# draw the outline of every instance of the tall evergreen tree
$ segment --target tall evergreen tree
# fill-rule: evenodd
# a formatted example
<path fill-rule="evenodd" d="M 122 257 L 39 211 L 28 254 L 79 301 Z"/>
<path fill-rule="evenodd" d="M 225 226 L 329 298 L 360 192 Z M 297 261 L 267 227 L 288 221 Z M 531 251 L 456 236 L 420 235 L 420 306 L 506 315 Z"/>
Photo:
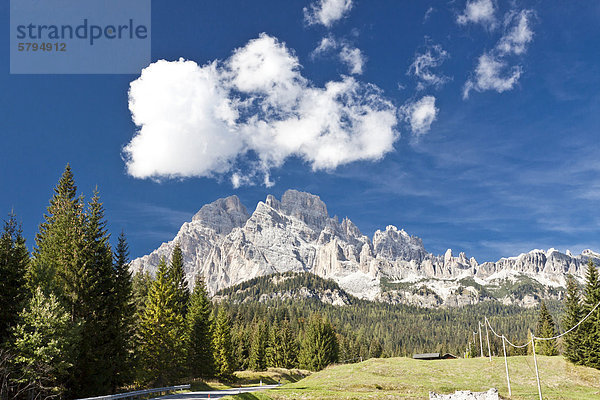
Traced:
<path fill-rule="evenodd" d="M 264 371 L 266 368 L 266 351 L 268 336 L 267 327 L 260 320 L 254 326 L 251 340 L 249 358 L 249 368 L 254 371 Z"/>
<path fill-rule="evenodd" d="M 33 253 L 33 258 L 28 271 L 28 282 L 33 292 L 39 286 L 47 293 L 54 292 L 63 303 L 74 319 L 81 316 L 80 305 L 87 289 L 84 279 L 84 259 L 83 255 L 84 241 L 84 225 L 83 203 L 82 199 L 77 197 L 77 189 L 70 165 L 67 166 L 54 190 L 54 194 L 44 216 L 44 222 L 40 224 Z"/>
<path fill-rule="evenodd" d="M 117 372 L 114 360 L 115 332 L 114 308 L 115 284 L 112 251 L 109 242 L 110 235 L 107 231 L 103 205 L 100 201 L 99 193 L 96 189 L 88 205 L 87 213 L 85 214 L 83 260 L 83 275 L 81 281 L 84 286 L 80 291 L 82 296 L 74 311 L 74 318 L 81 318 L 81 343 L 79 347 L 80 351 L 74 369 L 76 376 L 74 389 L 77 396 L 91 396 L 110 392 L 113 388 L 113 379 Z"/>
<path fill-rule="evenodd" d="M 27 294 L 25 277 L 29 260 L 29 253 L 26 247 L 21 228 L 17 222 L 15 214 L 11 213 L 8 220 L 5 222 L 3 230 L 0 236 L 0 349 L 10 335 L 10 328 L 15 326 L 18 320 L 18 315 L 23 307 L 26 300 Z"/>
<path fill-rule="evenodd" d="M 53 294 L 46 296 L 41 289 L 37 288 L 27 306 L 22 312 L 20 316 L 21 321 L 14 330 L 14 348 L 17 355 L 16 359 L 24 381 L 20 383 L 28 386 L 34 390 L 28 394 L 34 398 L 51 398 L 63 396 L 67 391 L 67 383 L 75 357 L 74 350 L 78 345 L 77 325 L 72 324 L 70 314 L 66 311 Z"/>
<path fill-rule="evenodd" d="M 277 325 L 273 325 L 270 331 L 268 346 L 266 353 L 267 362 L 267 366 L 271 367 L 288 368 L 294 368 L 298 366 L 298 343 L 296 338 L 297 336 L 292 330 L 289 321 L 286 319 Z"/>
<path fill-rule="evenodd" d="M 129 251 L 124 231 L 119 236 L 116 248 L 113 257 L 114 285 L 114 292 L 112 297 L 111 320 L 112 322 L 113 340 L 111 348 L 111 358 L 113 362 L 115 372 L 111 378 L 111 387 L 113 390 L 129 381 L 132 377 L 131 370 L 133 369 L 132 350 L 132 338 L 134 334 L 134 326 L 135 306 L 133 298 L 132 287 L 132 277 L 129 267 Z"/>
<path fill-rule="evenodd" d="M 221 307 L 218 312 L 214 329 L 213 344 L 216 375 L 223 379 L 229 379 L 232 377 L 235 370 L 235 361 L 233 357 L 233 350 L 230 327 L 231 323 L 229 315 L 225 309 Z"/>
<path fill-rule="evenodd" d="M 566 292 L 564 303 L 564 311 L 562 321 L 563 331 L 568 331 L 578 323 L 584 316 L 582 311 L 581 298 L 577 282 L 573 276 L 569 274 L 567 277 Z M 571 362 L 579 364 L 583 361 L 583 348 L 581 347 L 582 339 L 580 328 L 579 327 L 564 336 L 564 345 L 563 354 Z"/>
<path fill-rule="evenodd" d="M 185 318 L 188 306 L 190 294 L 185 275 L 184 263 L 182 250 L 179 244 L 177 243 L 174 248 L 171 256 L 170 267 L 170 276 L 174 283 L 177 289 L 176 292 L 176 303 L 181 315 Z"/>
<path fill-rule="evenodd" d="M 328 365 L 337 361 L 339 351 L 337 339 L 333 326 L 326 320 L 317 314 L 313 314 L 310 319 L 301 348 L 299 359 L 301 367 L 314 371 L 318 371 L 324 368 Z"/>
<path fill-rule="evenodd" d="M 194 289 L 191 295 L 189 308 L 187 316 L 188 360 L 189 370 L 194 377 L 209 377 L 214 376 L 214 365 L 212 336 L 213 338 L 212 328 L 213 322 L 211 318 L 212 304 L 209 298 L 204 282 L 203 278 L 199 275 L 196 280 Z"/>
<path fill-rule="evenodd" d="M 242 370 L 248 369 L 248 362 L 250 351 L 251 333 L 249 329 L 245 329 L 244 325 L 236 325 L 234 330 L 232 332 L 232 343 L 234 350 L 234 357 L 236 361 L 236 367 Z"/>
<path fill-rule="evenodd" d="M 579 330 L 582 336 L 581 347 L 583 350 L 583 363 L 584 365 L 600 369 L 600 306 L 580 325 Z M 583 308 L 582 313 L 584 316 L 591 312 L 594 307 L 600 302 L 600 281 L 598 271 L 594 263 L 590 260 L 587 266 L 585 281 L 585 292 L 583 302 Z"/>
<path fill-rule="evenodd" d="M 141 364 L 143 373 L 142 380 L 158 385 L 164 385 L 175 382 L 183 375 L 185 364 L 185 324 L 182 316 L 178 311 L 178 307 L 176 293 L 177 289 L 169 275 L 169 269 L 164 259 L 159 262 L 156 278 L 152 283 L 150 287 L 144 313 L 141 318 L 140 325 L 140 339 Z"/>
<path fill-rule="evenodd" d="M 548 311 L 544 301 L 541 301 L 540 309 L 535 336 L 537 337 L 546 338 L 554 337 L 556 334 L 556 328 L 552 317 Z M 551 340 L 536 340 L 536 353 L 544 355 L 553 356 L 558 354 L 557 343 L 556 338 Z"/>

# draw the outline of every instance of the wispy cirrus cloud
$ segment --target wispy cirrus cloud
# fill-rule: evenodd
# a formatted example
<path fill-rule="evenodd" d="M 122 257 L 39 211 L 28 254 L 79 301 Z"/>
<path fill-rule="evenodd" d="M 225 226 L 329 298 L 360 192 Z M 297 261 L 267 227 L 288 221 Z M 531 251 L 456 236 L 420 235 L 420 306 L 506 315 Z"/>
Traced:
<path fill-rule="evenodd" d="M 463 98 L 467 100 L 472 90 L 479 92 L 493 90 L 499 93 L 513 89 L 518 82 L 523 72 L 522 66 L 518 64 L 511 64 L 511 56 L 523 56 L 526 52 L 527 46 L 533 39 L 534 34 L 531 28 L 531 21 L 534 15 L 533 10 L 524 10 L 518 11 L 512 10 L 507 13 L 504 19 L 504 32 L 492 50 L 485 52 L 479 57 L 474 71 L 463 87 Z"/>
<path fill-rule="evenodd" d="M 418 79 L 417 90 L 422 90 L 429 86 L 439 88 L 450 80 L 450 78 L 442 74 L 432 71 L 436 68 L 441 66 L 445 60 L 449 58 L 449 53 L 438 44 L 434 45 L 427 45 L 424 51 L 416 53 L 413 62 L 408 69 L 407 74 L 413 76 Z"/>

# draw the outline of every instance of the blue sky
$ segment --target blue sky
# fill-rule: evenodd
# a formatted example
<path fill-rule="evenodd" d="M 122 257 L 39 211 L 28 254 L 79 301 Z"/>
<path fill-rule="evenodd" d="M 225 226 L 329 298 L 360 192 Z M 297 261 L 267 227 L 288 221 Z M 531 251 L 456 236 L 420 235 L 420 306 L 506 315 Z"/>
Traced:
<path fill-rule="evenodd" d="M 6 215 L 14 206 L 30 246 L 60 173 L 68 161 L 74 169 L 79 188 L 88 198 L 95 184 L 100 189 L 114 237 L 123 228 L 128 235 L 132 256 L 141 256 L 174 236 L 180 225 L 205 203 L 235 193 L 250 210 L 269 193 L 279 196 L 289 187 L 321 195 L 332 215 L 348 216 L 368 235 L 390 223 L 422 238 L 428 251 L 443 253 L 447 247 L 486 262 L 538 248 L 580 251 L 588 247 L 600 251 L 600 44 L 600 5 L 597 1 L 555 2 L 483 0 L 467 1 L 312 1 L 177 1 L 152 1 L 152 61 L 168 60 L 145 69 L 144 80 L 138 75 L 9 75 L 8 29 L 2 31 L 0 98 L 2 142 L 0 153 L 0 211 Z M 338 117 L 340 124 L 322 129 L 330 121 L 313 117 L 320 112 Z M 8 1 L 0 5 L 2 25 L 9 26 Z M 250 69 L 255 59 L 273 61 L 270 68 Z M 192 89 L 208 85 L 217 91 L 209 97 Z M 176 144 L 162 152 L 161 142 L 165 137 Z M 132 94 L 136 105 L 130 111 L 128 93 L 132 81 Z M 140 135 L 147 135 L 143 145 L 132 145 Z M 304 137 L 307 126 L 315 129 L 315 136 Z M 200 153 L 190 161 L 189 148 Z M 192 88 L 184 93 L 171 87 Z M 341 137 L 340 147 L 330 144 Z"/>

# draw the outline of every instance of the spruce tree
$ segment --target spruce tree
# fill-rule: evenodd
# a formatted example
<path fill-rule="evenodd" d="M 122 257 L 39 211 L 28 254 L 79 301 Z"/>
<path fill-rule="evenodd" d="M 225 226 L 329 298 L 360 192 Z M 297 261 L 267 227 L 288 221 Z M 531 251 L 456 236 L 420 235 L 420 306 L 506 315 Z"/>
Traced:
<path fill-rule="evenodd" d="M 318 371 L 324 368 L 331 363 L 337 362 L 339 350 L 337 339 L 334 328 L 328 321 L 324 319 L 318 314 L 313 314 L 310 319 L 301 348 L 299 358 L 301 368 L 305 368 L 314 371 Z"/>
<path fill-rule="evenodd" d="M 113 340 L 111 348 L 111 358 L 113 361 L 115 372 L 111 378 L 111 386 L 113 393 L 117 387 L 129 382 L 131 375 L 131 371 L 133 367 L 132 350 L 132 338 L 134 334 L 134 325 L 135 307 L 132 290 L 132 277 L 129 267 L 129 252 L 125 234 L 122 231 L 119 236 L 116 248 L 113 257 L 113 267 L 114 291 L 112 299 L 111 318 L 112 324 Z"/>
<path fill-rule="evenodd" d="M 4 342 L 9 338 L 10 332 L 10 328 L 15 326 L 18 321 L 18 315 L 23 307 L 27 297 L 27 293 L 25 277 L 29 260 L 29 253 L 26 247 L 21 228 L 17 222 L 15 214 L 11 213 L 8 220 L 5 222 L 3 230 L 0 236 L 0 348 L 2 348 Z"/>
<path fill-rule="evenodd" d="M 296 337 L 297 336 L 292 330 L 289 321 L 286 319 L 279 324 L 272 327 L 270 331 L 267 352 L 266 350 L 267 365 L 268 367 L 289 368 L 287 369 L 298 367 L 298 345 Z"/>
<path fill-rule="evenodd" d="M 241 370 L 245 370 L 249 368 L 248 363 L 250 351 L 251 333 L 249 329 L 247 329 L 242 325 L 236 325 L 232 333 L 232 343 L 234 350 L 234 355 L 236 362 L 237 368 Z"/>
<path fill-rule="evenodd" d="M 216 375 L 222 379 L 231 379 L 235 370 L 235 361 L 233 357 L 233 349 L 231 337 L 230 325 L 231 323 L 229 315 L 225 309 L 221 307 L 218 312 L 214 329 L 213 343 L 215 366 Z"/>
<path fill-rule="evenodd" d="M 183 254 L 180 245 L 177 243 L 174 248 L 171 257 L 170 266 L 170 276 L 176 286 L 176 303 L 180 314 L 185 318 L 187 311 L 190 295 L 189 290 L 185 276 L 185 272 Z"/>
<path fill-rule="evenodd" d="M 583 365 L 589 366 L 595 368 L 600 369 L 600 306 L 580 325 L 580 331 L 582 338 L 581 347 L 583 350 Z M 585 292 L 583 302 L 583 308 L 582 313 L 584 316 L 591 312 L 594 307 L 600 302 L 600 282 L 597 268 L 590 259 L 587 266 L 585 281 Z"/>
<path fill-rule="evenodd" d="M 210 377 L 214 376 L 214 368 L 212 330 L 213 321 L 211 320 L 212 304 L 209 298 L 202 276 L 199 275 L 196 280 L 194 289 L 191 295 L 189 308 L 187 316 L 188 360 L 189 372 L 195 377 Z"/>
<path fill-rule="evenodd" d="M 73 320 L 81 316 L 80 305 L 87 289 L 84 279 L 84 259 L 82 255 L 84 246 L 84 225 L 83 203 L 82 199 L 77 197 L 77 191 L 72 170 L 68 163 L 57 185 L 54 189 L 54 193 L 35 239 L 36 243 L 33 252 L 33 258 L 28 271 L 28 283 L 33 292 L 38 286 L 43 289 L 45 294 L 53 292 L 66 307 L 67 311 L 71 313 Z"/>
<path fill-rule="evenodd" d="M 169 275 L 169 269 L 164 259 L 159 262 L 156 278 L 150 287 L 144 312 L 140 322 L 140 343 L 142 380 L 159 386 L 174 383 L 183 375 L 185 364 L 185 324 L 182 316 L 179 312 L 176 293 L 177 289 Z"/>
<path fill-rule="evenodd" d="M 75 392 L 77 396 L 90 396 L 107 393 L 114 389 L 113 379 L 117 374 L 114 350 L 116 340 L 115 325 L 119 322 L 115 320 L 115 282 L 112 251 L 109 242 L 110 236 L 106 228 L 106 221 L 104 217 L 104 210 L 99 194 L 96 188 L 88 206 L 84 225 L 83 274 L 81 282 L 86 286 L 80 291 L 82 296 L 74 312 L 74 316 L 81 319 L 81 342 L 79 355 L 75 365 L 76 377 Z"/>
<path fill-rule="evenodd" d="M 548 338 L 556 336 L 556 328 L 552 317 L 548 311 L 544 301 L 541 301 L 540 309 L 535 337 Z M 558 354 L 557 343 L 556 338 L 551 340 L 536 340 L 536 352 L 542 355 L 553 356 Z"/>
<path fill-rule="evenodd" d="M 567 277 L 566 288 L 566 293 L 564 303 L 564 311 L 562 321 L 562 327 L 565 332 L 574 327 L 584 317 L 582 310 L 581 299 L 577 282 L 573 276 L 569 274 Z M 565 335 L 563 353 L 568 360 L 579 365 L 583 360 L 583 348 L 581 347 L 582 339 L 580 328 L 579 327 Z"/>
<path fill-rule="evenodd" d="M 77 325 L 72 324 L 70 315 L 63 307 L 53 294 L 46 296 L 41 289 L 37 288 L 27 306 L 20 314 L 20 322 L 14 330 L 14 350 L 17 355 L 16 360 L 24 380 L 20 383 L 34 389 L 28 394 L 33 398 L 48 398 L 61 397 L 68 391 L 68 379 L 71 374 L 75 356 L 74 350 L 78 344 Z"/>
<path fill-rule="evenodd" d="M 266 351 L 268 336 L 268 332 L 266 326 L 259 320 L 254 326 L 252 334 L 250 348 L 248 366 L 252 371 L 264 371 L 266 368 Z"/>

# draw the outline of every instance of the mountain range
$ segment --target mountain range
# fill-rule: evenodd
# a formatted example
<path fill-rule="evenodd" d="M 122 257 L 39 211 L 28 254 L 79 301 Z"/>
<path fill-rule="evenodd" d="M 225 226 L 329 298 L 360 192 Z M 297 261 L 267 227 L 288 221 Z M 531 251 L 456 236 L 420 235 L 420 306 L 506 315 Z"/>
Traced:
<path fill-rule="evenodd" d="M 364 235 L 350 219 L 344 218 L 341 222 L 335 217 L 330 217 L 325 203 L 316 195 L 288 189 L 279 200 L 271 195 L 259 203 L 251 215 L 236 195 L 219 199 L 202 207 L 189 222 L 184 223 L 175 237 L 149 254 L 132 261 L 131 268 L 134 273 L 145 272 L 154 273 L 161 257 L 169 258 L 176 243 L 182 247 L 187 281 L 193 286 L 196 276 L 202 275 L 211 295 L 223 289 L 260 276 L 285 273 L 311 273 L 326 279 L 332 279 L 347 293 L 363 299 L 428 307 L 465 305 L 495 299 L 507 304 L 530 306 L 537 304 L 540 298 L 558 298 L 562 296 L 566 275 L 571 274 L 582 281 L 588 259 L 599 263 L 600 254 L 587 249 L 578 255 L 560 252 L 555 249 L 537 250 L 492 262 L 478 263 L 473 257 L 469 258 L 462 252 L 456 257 L 449 248 L 444 255 L 435 255 L 426 251 L 421 239 L 391 225 L 375 232 L 372 238 Z"/>

